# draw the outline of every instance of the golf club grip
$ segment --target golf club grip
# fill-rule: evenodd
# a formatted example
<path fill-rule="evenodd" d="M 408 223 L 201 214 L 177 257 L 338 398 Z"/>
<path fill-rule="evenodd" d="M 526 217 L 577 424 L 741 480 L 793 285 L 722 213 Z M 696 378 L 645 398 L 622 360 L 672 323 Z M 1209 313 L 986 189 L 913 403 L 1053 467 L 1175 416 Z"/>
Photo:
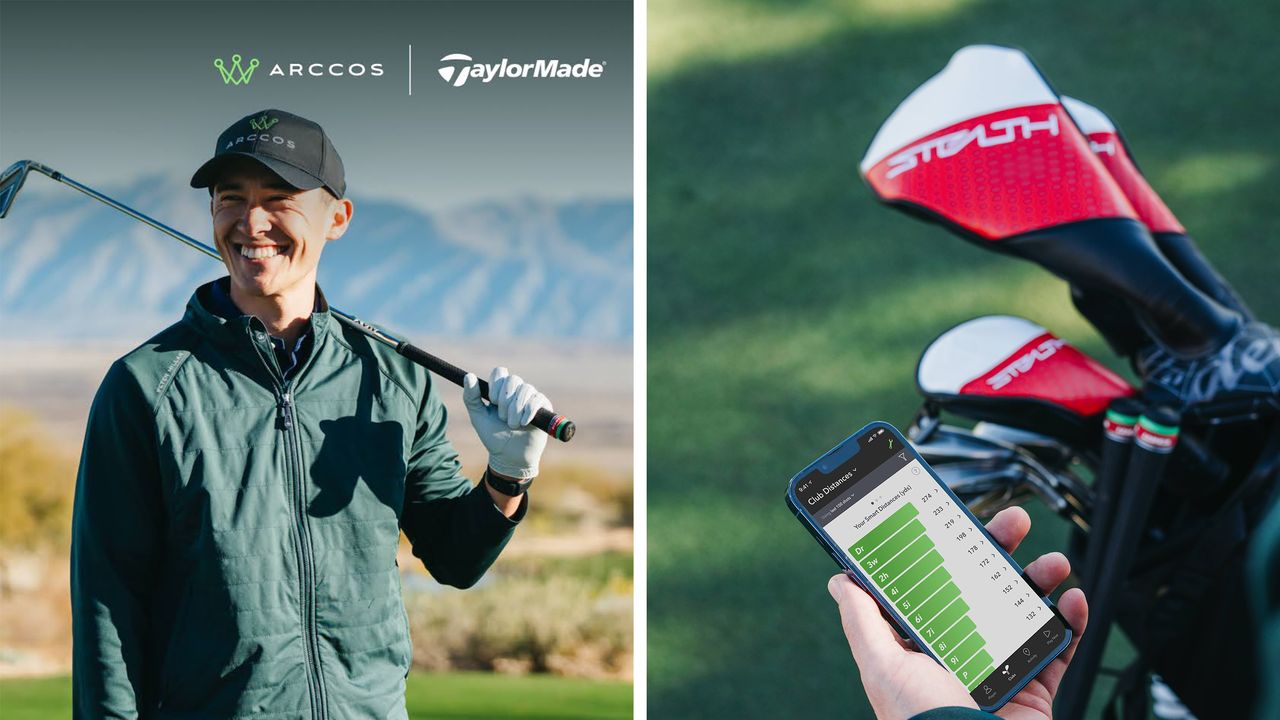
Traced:
<path fill-rule="evenodd" d="M 407 341 L 402 341 L 395 348 L 398 353 L 457 385 L 462 386 L 466 372 L 454 365 L 415 346 Z M 577 430 L 575 424 L 567 418 L 541 407 L 529 424 L 564 442 L 571 440 Z M 487 381 L 479 380 L 479 387 L 482 398 L 489 399 L 489 390 Z"/>

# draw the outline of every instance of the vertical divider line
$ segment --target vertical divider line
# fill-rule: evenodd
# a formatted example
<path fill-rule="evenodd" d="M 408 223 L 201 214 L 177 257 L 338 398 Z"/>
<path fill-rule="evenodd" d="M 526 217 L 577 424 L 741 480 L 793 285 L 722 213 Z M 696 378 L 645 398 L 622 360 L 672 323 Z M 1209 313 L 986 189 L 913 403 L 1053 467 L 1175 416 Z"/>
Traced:
<path fill-rule="evenodd" d="M 408 46 L 408 95 L 412 97 L 412 45 L 411 42 Z"/>

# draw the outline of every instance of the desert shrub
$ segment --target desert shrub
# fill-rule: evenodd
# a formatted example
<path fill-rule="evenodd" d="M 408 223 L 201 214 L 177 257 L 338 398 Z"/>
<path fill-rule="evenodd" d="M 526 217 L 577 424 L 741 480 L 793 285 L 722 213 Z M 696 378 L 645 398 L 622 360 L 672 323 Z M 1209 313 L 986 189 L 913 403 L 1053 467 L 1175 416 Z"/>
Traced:
<path fill-rule="evenodd" d="M 69 547 L 70 522 L 75 480 L 75 459 L 57 447 L 44 433 L 30 414 L 13 408 L 0 408 L 0 550 L 61 550 Z"/>
<path fill-rule="evenodd" d="M 75 478 L 75 458 L 53 442 L 31 414 L 12 408 L 0 408 L 0 652 L 7 655 L 0 663 L 25 670 L 59 670 L 65 666 L 70 652 L 70 622 L 68 553 L 70 538 L 70 524 Z"/>
<path fill-rule="evenodd" d="M 414 665 L 427 670 L 487 670 L 516 673 L 540 672 L 579 677 L 629 677 L 632 648 L 632 615 L 631 582 L 621 579 L 604 584 L 573 576 L 499 578 L 467 591 L 447 589 L 410 593 L 406 597 L 414 648 Z"/>

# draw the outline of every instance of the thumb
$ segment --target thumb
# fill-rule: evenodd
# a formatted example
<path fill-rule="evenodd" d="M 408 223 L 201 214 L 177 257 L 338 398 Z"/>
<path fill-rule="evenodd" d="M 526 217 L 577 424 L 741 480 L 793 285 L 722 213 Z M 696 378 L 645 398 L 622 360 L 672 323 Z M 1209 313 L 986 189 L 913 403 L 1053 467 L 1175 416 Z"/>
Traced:
<path fill-rule="evenodd" d="M 828 583 L 828 590 L 838 605 L 844 630 L 851 650 L 858 665 L 865 671 L 867 663 L 876 663 L 895 654 L 905 652 L 897 640 L 897 634 L 883 617 L 878 603 L 851 578 L 843 573 L 832 577 Z"/>
<path fill-rule="evenodd" d="M 473 373 L 468 373 L 464 376 L 463 383 L 463 400 L 469 412 L 484 411 L 485 407 L 481 397 L 477 376 Z"/>

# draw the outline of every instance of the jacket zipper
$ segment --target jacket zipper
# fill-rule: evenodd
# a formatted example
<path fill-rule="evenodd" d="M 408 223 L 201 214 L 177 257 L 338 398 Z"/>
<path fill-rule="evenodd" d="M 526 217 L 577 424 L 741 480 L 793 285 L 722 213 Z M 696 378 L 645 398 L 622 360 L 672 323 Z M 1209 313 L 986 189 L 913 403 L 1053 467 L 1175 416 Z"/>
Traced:
<path fill-rule="evenodd" d="M 327 704 L 323 679 L 320 672 L 318 642 L 318 629 L 316 616 L 314 550 L 311 541 L 309 517 L 306 506 L 305 479 L 302 470 L 304 464 L 301 454 L 301 443 L 300 432 L 294 421 L 293 401 L 290 393 L 291 383 L 285 383 L 279 398 L 286 437 L 290 439 L 291 463 L 299 525 L 298 533 L 302 546 L 300 556 L 301 580 L 303 587 L 303 608 L 309 666 L 309 679 L 314 686 L 318 702 L 313 706 L 317 711 L 314 716 L 323 719 L 327 717 Z"/>
<path fill-rule="evenodd" d="M 292 498 L 295 506 L 295 553 L 298 563 L 302 618 L 305 638 L 308 687 L 312 706 L 312 718 L 327 719 L 327 705 L 323 680 L 320 670 L 316 613 L 314 555 L 306 506 L 306 497 L 300 434 L 295 418 L 293 398 L 291 394 L 292 381 L 285 381 L 272 351 L 266 358 L 255 341 L 255 347 L 271 372 L 277 403 L 277 426 L 285 435 L 288 459 L 287 464 Z"/>

